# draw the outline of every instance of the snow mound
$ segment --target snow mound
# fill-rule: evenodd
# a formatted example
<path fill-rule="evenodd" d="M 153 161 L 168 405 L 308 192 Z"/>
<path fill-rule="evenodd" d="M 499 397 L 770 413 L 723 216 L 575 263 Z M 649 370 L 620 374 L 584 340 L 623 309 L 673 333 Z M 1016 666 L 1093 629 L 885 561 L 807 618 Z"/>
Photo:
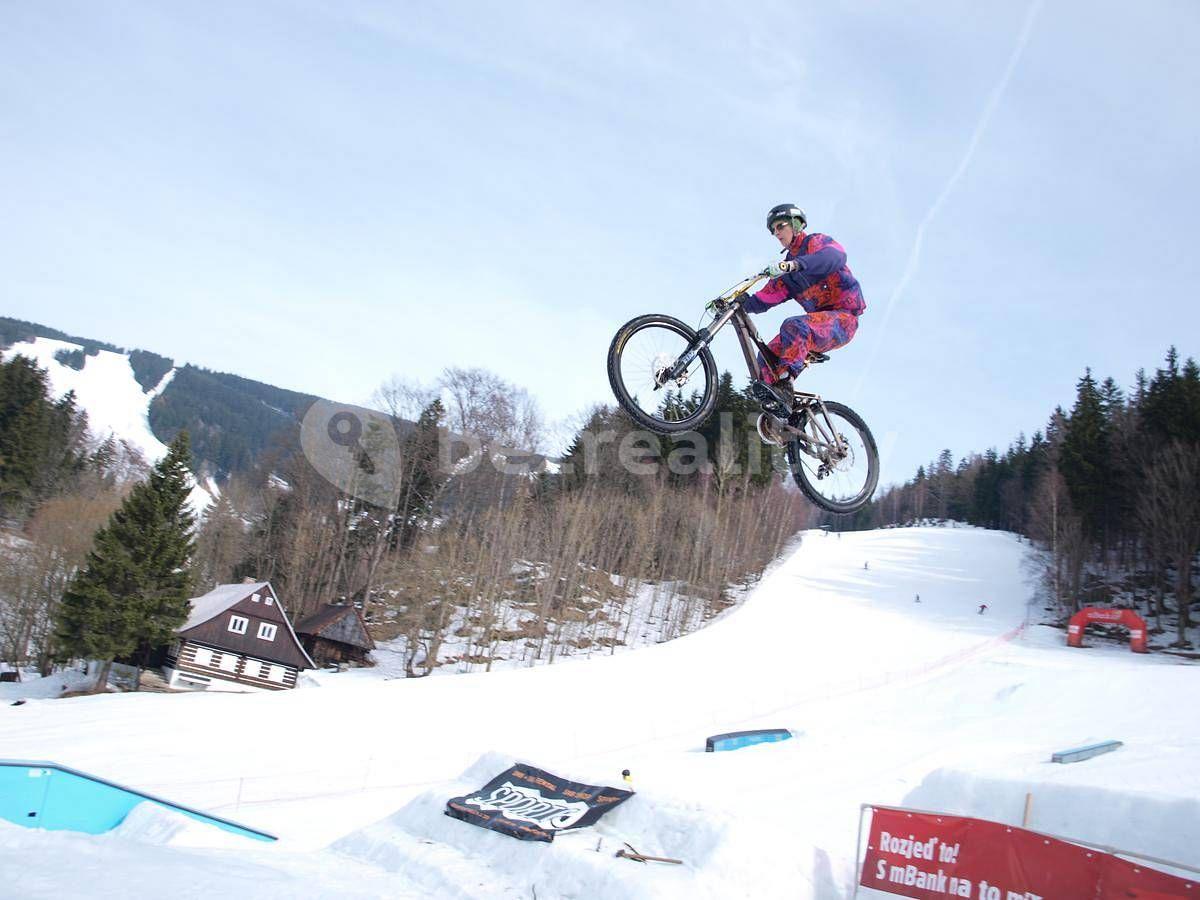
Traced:
<path fill-rule="evenodd" d="M 133 808 L 119 825 L 108 833 L 119 838 L 138 841 L 149 844 L 168 845 L 182 832 L 198 824 L 194 820 L 180 812 L 152 802 L 142 802 Z"/>
<path fill-rule="evenodd" d="M 429 892 L 446 897 L 528 897 L 534 887 L 538 897 L 618 896 L 647 898 L 668 895 L 716 896 L 702 878 L 705 863 L 712 858 L 728 825 L 698 805 L 638 794 L 603 817 L 594 827 L 560 833 L 552 844 L 522 841 L 443 815 L 447 799 L 471 792 L 522 759 L 509 754 L 488 751 L 454 780 L 425 791 L 390 817 L 336 841 L 330 850 L 405 876 Z M 627 842 L 643 852 L 684 859 L 687 865 L 647 867 L 615 857 Z M 562 771 L 558 767 L 551 770 L 568 779 L 600 784 L 608 777 L 584 770 Z"/>
<path fill-rule="evenodd" d="M 1157 857 L 1192 866 L 1200 866 L 1200 850 L 1194 837 L 1200 817 L 1200 799 L 1122 789 L 1120 778 L 1115 778 L 1112 787 L 1026 778 L 995 777 L 955 768 L 941 768 L 929 773 L 905 799 L 904 806 L 991 820 L 1021 826 L 1027 792 L 1032 795 L 1030 829 L 1071 839 Z"/>
<path fill-rule="evenodd" d="M 251 838 L 227 831 L 213 824 L 196 819 L 176 809 L 151 801 L 145 801 L 136 805 L 118 826 L 105 833 L 102 837 L 137 842 L 142 844 L 183 848 L 201 848 L 246 851 L 248 843 L 254 843 Z"/>

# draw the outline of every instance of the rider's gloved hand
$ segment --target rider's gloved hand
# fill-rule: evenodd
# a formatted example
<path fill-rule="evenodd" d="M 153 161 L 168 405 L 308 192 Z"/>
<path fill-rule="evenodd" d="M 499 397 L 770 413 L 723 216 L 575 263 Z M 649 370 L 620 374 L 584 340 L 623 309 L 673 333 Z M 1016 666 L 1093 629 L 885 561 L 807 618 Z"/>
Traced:
<path fill-rule="evenodd" d="M 786 273 L 791 273 L 799 270 L 799 263 L 793 260 L 783 260 L 772 264 L 765 270 L 768 276 L 774 278 Z"/>

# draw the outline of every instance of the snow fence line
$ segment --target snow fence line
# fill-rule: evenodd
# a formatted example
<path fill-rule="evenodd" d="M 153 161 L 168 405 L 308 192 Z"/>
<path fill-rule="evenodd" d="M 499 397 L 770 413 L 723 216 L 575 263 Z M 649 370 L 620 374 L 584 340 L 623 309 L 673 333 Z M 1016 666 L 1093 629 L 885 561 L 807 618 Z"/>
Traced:
<path fill-rule="evenodd" d="M 712 727 L 724 728 L 789 711 L 807 703 L 858 694 L 925 677 L 943 670 L 954 668 L 986 655 L 1022 636 L 1030 623 L 1028 612 L 1025 619 L 1014 628 L 972 646 L 921 664 L 873 675 L 812 685 L 777 706 L 760 708 L 751 700 L 746 715 L 725 717 L 717 707 L 711 707 L 703 718 L 668 731 L 659 729 L 657 720 L 650 720 L 651 736 L 644 741 L 606 746 L 584 753 L 578 751 L 579 746 L 595 746 L 598 733 L 576 730 L 569 738 L 575 752 L 547 759 L 544 764 L 563 767 L 576 762 L 632 749 L 668 739 L 696 736 L 698 747 Z M 161 782 L 149 785 L 159 790 L 182 791 L 193 788 L 198 799 L 193 801 L 200 809 L 213 810 L 232 809 L 235 814 L 244 806 L 314 800 L 348 796 L 370 790 L 398 790 L 426 788 L 451 780 L 446 778 L 400 782 L 372 779 L 387 772 L 386 761 L 368 757 L 362 768 L 348 771 L 340 764 L 336 770 L 323 769 L 181 782 Z M 286 790 L 298 779 L 326 784 L 324 789 L 302 793 Z M 221 793 L 226 799 L 213 802 Z"/>

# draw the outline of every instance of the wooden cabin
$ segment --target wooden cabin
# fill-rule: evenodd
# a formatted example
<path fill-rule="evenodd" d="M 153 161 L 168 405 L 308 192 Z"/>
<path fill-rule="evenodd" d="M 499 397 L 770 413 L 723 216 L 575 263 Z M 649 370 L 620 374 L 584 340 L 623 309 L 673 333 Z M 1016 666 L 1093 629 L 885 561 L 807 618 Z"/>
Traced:
<path fill-rule="evenodd" d="M 359 610 L 353 606 L 328 604 L 297 624 L 295 629 L 305 649 L 314 661 L 321 665 L 344 663 L 368 664 L 367 654 L 376 647 L 367 630 L 365 622 Z"/>
<path fill-rule="evenodd" d="M 316 667 L 296 635 L 283 607 L 269 582 L 219 585 L 207 594 L 192 599 L 190 616 L 177 631 L 177 636 L 168 653 L 164 674 L 169 686 L 183 689 L 230 688 L 232 683 L 244 689 L 275 690 L 294 688 L 300 670 Z"/>

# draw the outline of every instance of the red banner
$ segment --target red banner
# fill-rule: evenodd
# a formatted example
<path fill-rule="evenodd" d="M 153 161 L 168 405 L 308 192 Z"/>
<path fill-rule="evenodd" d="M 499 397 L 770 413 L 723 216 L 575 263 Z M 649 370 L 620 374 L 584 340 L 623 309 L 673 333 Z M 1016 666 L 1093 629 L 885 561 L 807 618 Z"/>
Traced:
<path fill-rule="evenodd" d="M 962 897 L 977 900 L 1072 900 L 1079 897 L 1100 900 L 1164 900 L 1168 898 L 1200 899 L 1200 879 L 1191 882 L 1106 853 L 1011 826 L 973 818 L 873 809 L 866 856 L 860 878 L 860 885 L 891 894 L 922 900 Z"/>

